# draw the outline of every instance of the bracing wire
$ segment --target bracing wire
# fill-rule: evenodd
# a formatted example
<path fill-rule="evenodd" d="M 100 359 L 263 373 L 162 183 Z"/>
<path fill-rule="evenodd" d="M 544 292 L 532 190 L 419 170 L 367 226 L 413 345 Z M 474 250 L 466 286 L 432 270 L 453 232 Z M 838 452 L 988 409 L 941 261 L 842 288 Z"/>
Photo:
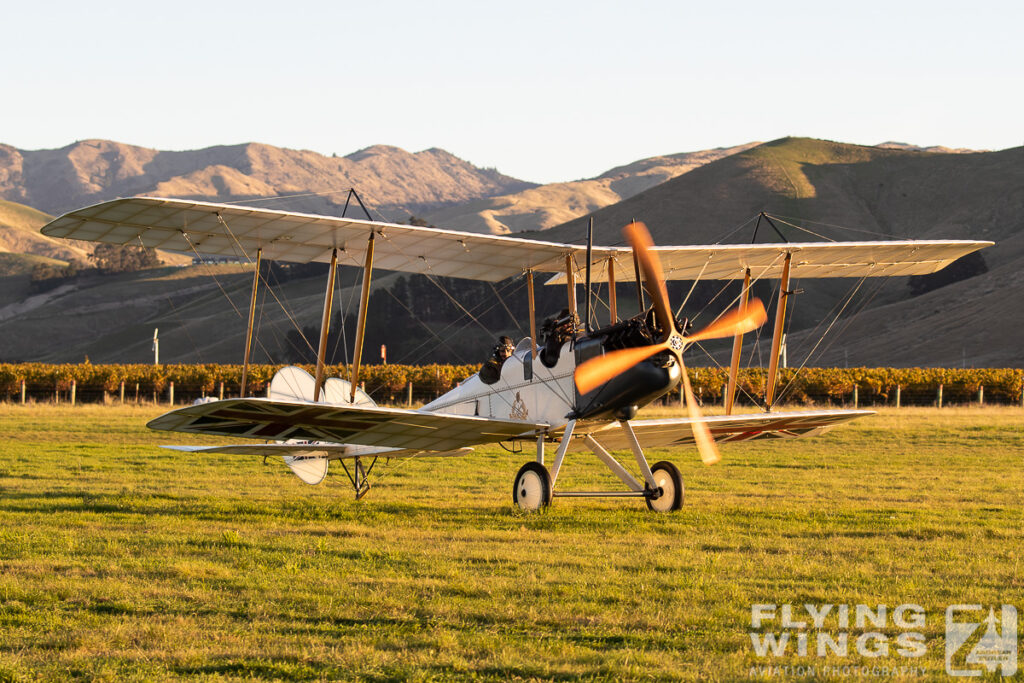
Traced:
<path fill-rule="evenodd" d="M 855 228 L 809 219 L 797 217 L 787 216 L 776 214 L 771 214 L 771 218 L 793 220 L 851 232 L 871 235 L 883 237 L 887 239 L 892 239 L 893 235 L 881 232 Z"/>
<path fill-rule="evenodd" d="M 302 339 L 313 354 L 316 355 L 317 351 L 305 335 L 298 323 L 285 305 L 278 297 L 261 273 L 257 275 L 264 283 L 280 307 L 282 311 L 295 328 Z M 224 226 L 234 243 L 248 262 L 252 265 L 253 261 L 237 239 L 227 223 L 218 212 L 217 217 L 218 221 Z"/>

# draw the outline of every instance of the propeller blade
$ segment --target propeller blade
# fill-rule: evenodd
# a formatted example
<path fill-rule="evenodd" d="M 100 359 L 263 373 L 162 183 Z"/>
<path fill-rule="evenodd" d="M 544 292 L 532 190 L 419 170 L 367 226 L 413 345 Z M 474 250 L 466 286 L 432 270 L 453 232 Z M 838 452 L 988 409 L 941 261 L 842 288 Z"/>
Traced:
<path fill-rule="evenodd" d="M 720 461 L 721 457 L 713 438 L 697 404 L 686 369 L 681 367 L 686 404 L 697 449 L 704 464 L 712 465 Z"/>
<path fill-rule="evenodd" d="M 767 316 L 763 303 L 757 297 L 749 301 L 745 309 L 738 307 L 728 312 L 697 333 L 686 337 L 686 342 L 695 342 L 703 340 L 733 336 L 746 333 L 756 329 L 766 322 Z"/>
<path fill-rule="evenodd" d="M 576 385 L 581 394 L 585 394 L 644 360 L 670 347 L 667 341 L 657 344 L 613 351 L 585 362 L 576 368 L 574 375 Z"/>
<path fill-rule="evenodd" d="M 659 325 L 667 337 L 676 330 L 675 319 L 670 306 L 662 268 L 658 256 L 651 251 L 654 244 L 649 232 L 643 223 L 634 221 L 624 228 L 623 232 L 637 256 L 644 278 L 646 288 L 653 301 L 655 315 Z"/>

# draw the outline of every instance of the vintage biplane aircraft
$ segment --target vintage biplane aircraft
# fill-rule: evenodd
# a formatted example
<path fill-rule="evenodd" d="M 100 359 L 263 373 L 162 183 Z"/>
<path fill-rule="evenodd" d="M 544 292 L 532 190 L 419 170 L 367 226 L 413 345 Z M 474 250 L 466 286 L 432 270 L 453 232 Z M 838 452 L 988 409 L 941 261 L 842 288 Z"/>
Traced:
<path fill-rule="evenodd" d="M 792 279 L 888 277 L 931 273 L 991 242 L 936 240 L 730 244 L 656 247 L 642 224 L 633 223 L 623 230 L 630 247 L 583 246 L 177 199 L 134 197 L 105 202 L 62 215 L 41 229 L 49 236 L 252 259 L 255 263 L 239 398 L 216 400 L 178 408 L 149 422 L 152 429 L 243 438 L 250 442 L 219 446 L 167 446 L 184 452 L 280 456 L 303 481 L 315 485 L 325 478 L 330 460 L 340 460 L 359 498 L 369 489 L 368 476 L 379 458 L 464 455 L 480 444 L 509 443 L 514 451 L 534 447 L 536 455 L 514 477 L 513 502 L 524 511 L 548 507 L 554 497 L 620 496 L 641 498 L 658 513 L 680 509 L 685 490 L 678 468 L 668 461 L 649 465 L 642 448 L 693 444 L 707 465 L 720 460 L 716 443 L 818 435 L 835 425 L 871 413 L 864 410 L 775 411 L 781 339 Z M 483 370 L 418 410 L 377 406 L 358 383 L 372 272 L 376 269 L 492 281 L 524 276 L 529 298 L 530 336 L 494 358 Z M 315 377 L 296 367 L 284 368 L 273 378 L 266 397 L 249 397 L 246 384 L 262 259 L 330 263 Z M 764 304 L 748 297 L 753 282 L 780 279 L 763 410 L 752 414 L 732 414 L 742 337 L 766 321 Z M 360 266 L 363 274 L 351 379 L 324 378 L 326 344 L 338 261 Z M 683 364 L 684 350 L 703 339 L 733 337 L 725 414 L 703 417 Z M 670 308 L 665 280 L 742 280 L 738 306 L 703 329 L 692 333 Z M 555 488 L 568 452 L 591 450 L 626 486 L 620 491 L 563 491 Z M 545 326 L 545 338 L 538 341 L 533 288 L 534 274 L 553 274 L 547 284 L 567 283 L 567 314 Z M 589 306 L 590 282 L 608 282 L 610 324 L 599 329 L 581 328 L 576 311 L 576 281 L 585 272 Z M 688 416 L 673 419 L 635 420 L 638 409 L 678 387 L 681 382 Z M 618 321 L 615 281 L 636 281 L 641 313 Z M 636 478 L 609 451 L 631 450 L 640 475 Z M 547 445 L 556 445 L 552 461 L 544 455 Z M 645 306 L 641 282 L 652 304 Z"/>

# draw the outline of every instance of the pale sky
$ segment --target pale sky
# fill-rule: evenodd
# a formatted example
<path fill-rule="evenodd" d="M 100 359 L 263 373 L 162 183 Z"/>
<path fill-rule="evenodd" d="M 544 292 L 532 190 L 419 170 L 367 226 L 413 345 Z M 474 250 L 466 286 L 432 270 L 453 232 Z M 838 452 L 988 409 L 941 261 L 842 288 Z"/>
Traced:
<path fill-rule="evenodd" d="M 58 148 L 84 138 L 102 138 L 159 149 L 188 149 L 253 141 L 341 156 L 373 144 L 390 144 L 414 151 L 439 146 L 475 164 L 538 183 L 584 178 L 644 157 L 799 135 L 865 144 L 893 141 L 995 150 L 1024 144 L 1024 3 L 1019 1 L 837 2 L 601 2 L 258 2 L 40 2 L 5 3 L 0 51 L 0 141 L 24 149 Z"/>

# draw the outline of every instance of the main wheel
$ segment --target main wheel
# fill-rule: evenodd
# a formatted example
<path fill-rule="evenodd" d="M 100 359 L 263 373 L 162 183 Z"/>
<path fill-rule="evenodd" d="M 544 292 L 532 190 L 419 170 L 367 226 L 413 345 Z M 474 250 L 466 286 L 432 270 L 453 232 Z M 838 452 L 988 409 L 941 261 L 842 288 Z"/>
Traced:
<path fill-rule="evenodd" d="M 655 512 L 669 512 L 681 509 L 684 499 L 684 487 L 682 478 L 677 468 L 673 463 L 666 461 L 661 461 L 652 466 L 651 470 L 655 481 L 661 493 L 657 498 L 644 498 L 649 509 Z M 645 489 L 649 490 L 649 486 L 645 484 Z"/>
<path fill-rule="evenodd" d="M 522 510 L 528 512 L 536 511 L 550 505 L 552 497 L 552 485 L 550 475 L 544 466 L 536 462 L 528 462 L 520 469 L 515 478 L 513 489 L 513 502 Z"/>

